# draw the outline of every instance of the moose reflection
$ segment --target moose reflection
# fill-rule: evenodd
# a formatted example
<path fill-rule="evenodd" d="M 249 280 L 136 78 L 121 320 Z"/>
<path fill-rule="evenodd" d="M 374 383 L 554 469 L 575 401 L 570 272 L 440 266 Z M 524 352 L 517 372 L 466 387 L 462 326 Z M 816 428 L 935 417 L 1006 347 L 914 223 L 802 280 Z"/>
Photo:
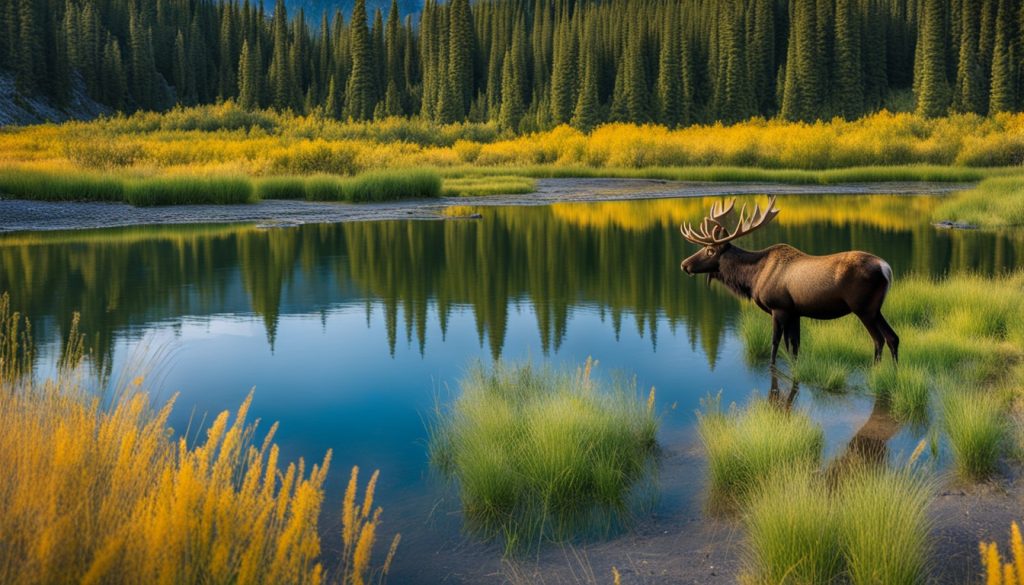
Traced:
<path fill-rule="evenodd" d="M 898 359 L 899 338 L 880 311 L 892 281 L 892 270 L 889 264 L 877 256 L 861 251 L 851 251 L 823 256 L 808 255 L 787 244 L 778 244 L 759 251 L 747 251 L 732 245 L 731 241 L 753 232 L 773 220 L 779 213 L 774 195 L 763 212 L 757 204 L 749 217 L 744 204 L 735 227 L 731 231 L 724 226 L 734 208 L 735 198 L 726 205 L 713 204 L 709 215 L 705 217 L 696 230 L 688 224 L 681 225 L 682 236 L 688 241 L 703 247 L 681 263 L 681 269 L 688 274 L 707 274 L 709 279 L 719 281 L 739 297 L 752 300 L 758 307 L 773 317 L 771 363 L 775 364 L 780 341 L 784 336 L 786 347 L 795 358 L 798 354 L 800 339 L 800 318 L 835 319 L 852 313 L 858 316 L 875 342 L 875 362 L 881 360 L 883 348 L 887 343 L 894 360 Z"/>

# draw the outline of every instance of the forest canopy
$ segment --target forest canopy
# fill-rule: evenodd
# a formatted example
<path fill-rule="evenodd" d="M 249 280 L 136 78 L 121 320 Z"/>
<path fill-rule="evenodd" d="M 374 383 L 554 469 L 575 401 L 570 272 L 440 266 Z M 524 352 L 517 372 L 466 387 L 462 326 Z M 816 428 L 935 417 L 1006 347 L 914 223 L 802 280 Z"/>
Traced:
<path fill-rule="evenodd" d="M 585 131 L 610 121 L 663 124 L 670 127 L 719 121 L 728 123 L 757 116 L 809 121 L 839 117 L 851 119 L 881 109 L 912 111 L 931 117 L 954 112 L 988 114 L 1024 108 L 1024 7 L 1021 0 L 547 0 L 428 0 L 416 16 L 401 14 L 396 0 L 387 11 L 367 11 L 365 0 L 356 0 L 350 14 L 289 12 L 283 0 L 269 6 L 244 0 L 0 0 L 0 68 L 12 71 L 22 94 L 45 94 L 61 103 L 79 83 L 92 98 L 119 111 L 151 110 L 232 100 L 246 108 L 268 108 L 357 120 L 416 115 L 436 122 L 494 121 L 507 131 L 532 131 L 567 123 Z"/>

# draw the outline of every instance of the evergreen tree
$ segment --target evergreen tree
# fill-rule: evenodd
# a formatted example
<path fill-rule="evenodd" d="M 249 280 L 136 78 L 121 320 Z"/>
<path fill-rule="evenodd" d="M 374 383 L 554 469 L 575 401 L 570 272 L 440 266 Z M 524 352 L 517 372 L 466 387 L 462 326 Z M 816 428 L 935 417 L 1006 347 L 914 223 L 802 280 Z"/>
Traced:
<path fill-rule="evenodd" d="M 125 96 L 127 91 L 125 71 L 120 47 L 116 38 L 110 38 L 104 47 L 102 65 L 100 77 L 103 90 L 102 98 L 104 102 L 117 109 L 123 109 L 125 105 Z"/>
<path fill-rule="evenodd" d="M 584 46 L 585 50 L 581 51 L 580 56 L 583 74 L 580 85 L 572 119 L 572 125 L 585 132 L 590 131 L 600 123 L 600 108 L 598 86 L 597 58 L 595 47 L 595 28 L 593 19 L 588 19 Z"/>
<path fill-rule="evenodd" d="M 666 22 L 662 35 L 662 44 L 659 59 L 659 68 L 657 88 L 659 117 L 659 122 L 670 127 L 676 127 L 683 122 L 682 108 L 683 104 L 683 76 L 681 59 L 682 53 L 679 29 L 676 25 L 675 19 L 670 17 Z"/>
<path fill-rule="evenodd" d="M 402 45 L 403 38 L 401 34 L 397 0 L 392 0 L 389 12 L 386 34 L 386 87 L 384 99 L 386 116 L 400 116 L 405 114 L 404 106 L 406 86 Z"/>
<path fill-rule="evenodd" d="M 1019 38 L 1015 24 L 1015 18 L 1018 12 L 1013 0 L 999 0 L 995 40 L 993 51 L 990 102 L 989 111 L 993 113 L 1013 111 L 1018 105 L 1017 87 L 1018 57 L 1015 40 Z"/>
<path fill-rule="evenodd" d="M 961 23 L 954 23 L 954 27 L 958 27 L 960 44 L 958 56 L 958 63 L 952 101 L 952 109 L 959 112 L 969 112 L 981 114 L 985 112 L 985 94 L 982 73 L 982 69 L 978 60 L 978 43 L 979 27 L 978 12 L 972 9 L 960 10 Z"/>
<path fill-rule="evenodd" d="M 503 60 L 502 75 L 502 98 L 499 119 L 499 126 L 507 131 L 515 131 L 518 127 L 524 113 L 524 107 L 518 69 L 522 64 L 516 62 L 517 52 L 514 44 L 512 49 L 507 50 Z"/>
<path fill-rule="evenodd" d="M 270 102 L 272 107 L 281 110 L 294 109 L 295 101 L 293 92 L 295 86 L 292 76 L 293 71 L 290 66 L 287 10 L 284 0 L 276 0 L 272 21 L 273 39 L 272 54 L 268 76 L 270 88 Z"/>
<path fill-rule="evenodd" d="M 375 103 L 372 96 L 375 73 L 372 69 L 373 63 L 365 2 L 365 0 L 356 0 L 350 25 L 350 50 L 352 62 L 352 69 L 348 79 L 345 103 L 347 116 L 357 120 L 366 120 L 372 116 Z"/>
<path fill-rule="evenodd" d="M 249 110 L 260 107 L 260 89 L 262 85 L 261 76 L 260 49 L 254 50 L 250 49 L 249 43 L 246 39 L 243 43 L 239 63 L 238 82 L 239 90 L 239 105 Z"/>
<path fill-rule="evenodd" d="M 554 124 L 567 123 L 572 116 L 576 101 L 576 91 L 579 84 L 577 73 L 580 61 L 577 35 L 572 31 L 569 16 L 565 13 L 559 21 L 558 37 L 554 47 L 553 70 L 551 75 L 550 98 L 551 119 Z"/>
<path fill-rule="evenodd" d="M 835 46 L 835 78 L 833 84 L 836 108 L 838 114 L 848 119 L 853 119 L 862 113 L 864 102 L 864 85 L 862 77 L 861 48 L 860 42 L 862 31 L 854 4 L 854 0 L 837 0 L 836 5 Z"/>
<path fill-rule="evenodd" d="M 33 0 L 19 0 L 17 44 L 13 51 L 17 86 L 20 91 L 27 93 L 32 93 L 40 89 L 41 78 L 40 73 L 43 63 L 39 58 L 42 53 L 42 36 L 41 31 L 37 25 L 36 4 Z"/>
<path fill-rule="evenodd" d="M 937 117 L 946 113 L 949 102 L 949 90 L 946 75 L 945 50 L 946 2 L 942 0 L 924 0 L 921 17 L 922 23 L 917 45 L 916 72 L 917 83 L 915 90 L 917 102 L 917 113 L 927 117 Z"/>

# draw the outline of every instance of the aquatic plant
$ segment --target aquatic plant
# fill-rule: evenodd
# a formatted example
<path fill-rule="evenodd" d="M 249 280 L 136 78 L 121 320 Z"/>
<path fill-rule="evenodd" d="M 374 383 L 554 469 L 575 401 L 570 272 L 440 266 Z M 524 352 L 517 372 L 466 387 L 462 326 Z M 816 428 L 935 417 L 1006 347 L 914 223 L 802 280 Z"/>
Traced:
<path fill-rule="evenodd" d="M 460 394 L 450 408 L 438 411 L 430 429 L 429 458 L 444 475 L 457 480 L 468 527 L 487 538 L 502 537 L 507 553 L 534 547 L 546 539 L 562 540 L 590 530 L 606 530 L 624 520 L 636 487 L 652 465 L 658 421 L 654 411 L 654 389 L 645 403 L 637 394 L 635 384 L 617 383 L 608 387 L 590 376 L 594 362 L 590 361 L 574 373 L 522 365 L 497 364 L 489 370 L 478 364 L 460 382 Z"/>
<path fill-rule="evenodd" d="M 1024 582 L 1024 540 L 1017 522 L 1012 522 L 1011 527 L 1010 556 L 1004 559 L 1001 555 L 998 546 L 995 542 L 980 542 L 979 546 L 982 565 L 984 569 L 986 585 L 1018 585 Z"/>
<path fill-rule="evenodd" d="M 484 176 L 453 178 L 445 178 L 443 182 L 442 195 L 449 197 L 524 194 L 535 192 L 537 182 L 529 177 L 497 175 L 498 176 Z"/>
<path fill-rule="evenodd" d="M 59 201 L 122 201 L 124 197 L 123 182 L 117 179 L 78 170 L 70 171 L 57 171 L 53 172 L 33 169 L 3 168 L 0 172 L 0 196 L 30 200 Z"/>
<path fill-rule="evenodd" d="M 712 504 L 732 505 L 742 502 L 757 483 L 778 468 L 797 465 L 812 466 L 820 462 L 824 445 L 824 431 L 802 410 L 785 411 L 763 399 L 755 399 L 741 409 L 732 404 L 728 411 L 723 411 L 718 397 L 709 397 L 702 400 L 704 410 L 698 413 L 699 433 L 707 453 L 710 489 Z"/>
<path fill-rule="evenodd" d="M 867 383 L 870 388 L 876 395 L 887 398 L 890 411 L 897 420 L 923 421 L 926 417 L 933 384 L 927 370 L 921 366 L 906 364 L 900 366 L 890 363 L 882 363 L 870 370 Z"/>
<path fill-rule="evenodd" d="M 943 427 L 949 439 L 955 465 L 960 474 L 969 479 L 984 479 L 995 473 L 1009 438 L 1009 424 L 1005 397 L 994 389 L 974 390 L 951 388 L 942 393 L 941 402 L 943 417 Z"/>
<path fill-rule="evenodd" d="M 360 174 L 353 177 L 337 177 L 330 175 L 315 175 L 305 179 L 305 199 L 315 201 L 340 201 L 353 202 L 386 201 L 411 198 L 435 198 L 441 195 L 441 179 L 437 173 L 429 170 L 400 169 L 389 171 L 373 171 Z"/>

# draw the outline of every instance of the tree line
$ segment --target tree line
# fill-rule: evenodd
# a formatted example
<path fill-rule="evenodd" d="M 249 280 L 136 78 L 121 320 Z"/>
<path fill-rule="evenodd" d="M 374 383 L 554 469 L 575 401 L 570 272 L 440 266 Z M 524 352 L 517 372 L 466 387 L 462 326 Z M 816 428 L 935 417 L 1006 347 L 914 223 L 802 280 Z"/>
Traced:
<path fill-rule="evenodd" d="M 247 108 L 268 108 L 357 120 L 416 115 L 439 122 L 494 121 L 507 130 L 530 131 L 567 123 L 586 130 L 608 121 L 657 122 L 671 127 L 700 122 L 730 122 L 757 116 L 802 120 L 851 118 L 892 105 L 911 107 L 929 117 L 958 111 L 985 114 L 1024 109 L 1024 0 L 479 0 L 427 0 L 418 16 L 402 16 L 395 0 L 388 11 L 367 12 L 365 0 L 357 0 L 350 15 L 324 12 L 312 22 L 301 9 L 290 15 L 283 0 L 277 0 L 271 10 L 250 0 L 0 0 L 0 68 L 12 71 L 22 93 L 47 95 L 59 102 L 69 100 L 74 83 L 80 82 L 91 97 L 120 111 L 155 110 L 231 99 Z"/>

